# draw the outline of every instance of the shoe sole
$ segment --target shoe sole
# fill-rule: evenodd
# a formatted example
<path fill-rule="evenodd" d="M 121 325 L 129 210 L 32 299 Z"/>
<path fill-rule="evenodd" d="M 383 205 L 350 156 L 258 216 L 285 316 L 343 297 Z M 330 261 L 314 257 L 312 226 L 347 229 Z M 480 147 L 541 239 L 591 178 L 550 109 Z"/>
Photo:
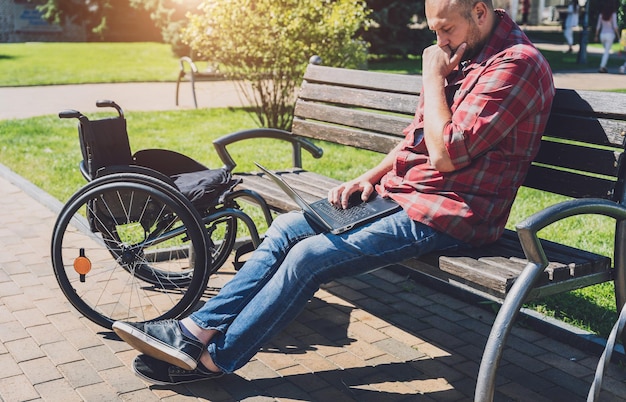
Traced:
<path fill-rule="evenodd" d="M 145 375 L 140 372 L 133 366 L 133 370 L 136 376 L 149 383 L 160 386 L 164 386 L 184 384 L 203 381 L 213 380 L 222 377 L 222 375 L 218 375 L 214 377 L 206 378 L 200 378 L 189 380 L 185 380 L 173 382 L 169 382 L 156 380 Z"/>
<path fill-rule="evenodd" d="M 178 350 L 173 348 L 167 344 L 142 332 L 131 326 L 122 322 L 115 322 L 113 325 L 114 332 L 123 340 L 135 349 L 142 353 L 177 366 L 186 370 L 195 370 L 197 366 L 197 361 L 190 356 Z"/>
<path fill-rule="evenodd" d="M 133 370 L 136 376 L 149 383 L 160 386 L 171 385 L 181 384 L 185 382 L 176 382 L 178 383 L 159 381 L 151 378 L 144 375 L 137 370 L 136 370 L 134 366 L 133 365 Z"/>

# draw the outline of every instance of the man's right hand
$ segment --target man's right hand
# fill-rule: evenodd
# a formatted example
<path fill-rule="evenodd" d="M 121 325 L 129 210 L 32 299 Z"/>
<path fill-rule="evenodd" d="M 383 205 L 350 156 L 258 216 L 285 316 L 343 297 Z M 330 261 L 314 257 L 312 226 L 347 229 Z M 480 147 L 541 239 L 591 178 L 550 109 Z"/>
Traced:
<path fill-rule="evenodd" d="M 368 180 L 362 180 L 356 179 L 344 183 L 329 190 L 328 197 L 329 202 L 337 207 L 344 209 L 348 207 L 350 196 L 356 192 L 361 192 L 361 199 L 363 202 L 367 201 L 374 191 L 374 187 Z"/>

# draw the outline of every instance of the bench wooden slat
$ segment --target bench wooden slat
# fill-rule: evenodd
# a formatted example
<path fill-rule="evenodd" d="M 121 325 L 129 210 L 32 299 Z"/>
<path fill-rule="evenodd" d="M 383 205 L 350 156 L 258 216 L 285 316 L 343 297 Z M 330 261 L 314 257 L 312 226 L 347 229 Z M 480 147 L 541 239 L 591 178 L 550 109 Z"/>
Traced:
<path fill-rule="evenodd" d="M 399 94 L 362 89 L 330 86 L 310 83 L 305 82 L 302 86 L 298 97 L 305 100 L 329 103 L 333 104 L 348 105 L 351 107 L 358 107 L 404 114 L 412 116 L 416 109 L 418 99 L 417 95 Z"/>
<path fill-rule="evenodd" d="M 612 120 L 601 118 L 591 118 L 587 116 L 581 116 L 554 112 L 550 115 L 544 135 L 544 138 L 560 138 L 569 141 L 578 141 L 586 144 L 604 146 L 611 146 L 623 151 L 623 146 L 626 129 L 626 122 L 617 120 Z"/>
<path fill-rule="evenodd" d="M 595 118 L 602 118 L 620 120 L 625 120 L 626 112 L 626 101 L 623 96 L 615 92 L 606 92 L 565 89 L 559 88 L 556 91 L 553 103 L 552 112 L 559 113 L 563 113 L 572 116 L 587 116 Z"/>
<path fill-rule="evenodd" d="M 371 133 L 361 130 L 323 124 L 317 122 L 304 120 L 294 120 L 293 125 L 293 129 L 298 135 L 317 139 L 377 152 L 387 153 L 397 145 L 399 139 L 376 133 Z"/>
<path fill-rule="evenodd" d="M 537 165 L 533 165 L 529 171 L 527 176 L 524 182 L 524 186 L 570 197 L 581 198 L 595 197 L 599 198 L 608 199 L 612 197 L 615 185 L 615 181 L 601 178 L 582 175 L 570 172 L 557 170 L 542 166 Z"/>
<path fill-rule="evenodd" d="M 309 65 L 304 76 L 304 80 L 308 82 L 327 83 L 336 86 L 342 86 L 378 90 L 382 90 L 386 92 L 395 92 L 401 94 L 420 94 L 422 83 L 422 77 L 417 75 L 410 75 L 390 74 L 358 70 L 340 69 L 325 66 Z"/>
<path fill-rule="evenodd" d="M 535 162 L 589 173 L 617 177 L 618 173 L 617 162 L 621 153 L 608 149 L 592 149 L 572 144 L 558 143 L 547 141 L 543 141 Z"/>
<path fill-rule="evenodd" d="M 584 250 L 560 244 L 544 239 L 542 243 L 550 262 L 546 269 L 550 275 L 550 282 L 561 281 L 594 273 L 602 272 L 611 269 L 611 259 L 607 257 Z M 506 231 L 502 238 L 498 242 L 499 245 L 505 245 L 510 250 L 516 250 L 514 253 L 506 254 L 511 260 L 521 262 L 526 264 L 526 260 L 518 240 L 515 232 L 511 231 Z"/>
<path fill-rule="evenodd" d="M 301 100 L 296 103 L 294 114 L 298 120 L 311 120 L 362 129 L 388 135 L 399 140 L 403 137 L 402 132 L 411 122 L 411 118 L 387 114 L 374 114 L 370 111 L 364 111 L 357 109 L 348 109 L 331 105 L 323 104 Z"/>

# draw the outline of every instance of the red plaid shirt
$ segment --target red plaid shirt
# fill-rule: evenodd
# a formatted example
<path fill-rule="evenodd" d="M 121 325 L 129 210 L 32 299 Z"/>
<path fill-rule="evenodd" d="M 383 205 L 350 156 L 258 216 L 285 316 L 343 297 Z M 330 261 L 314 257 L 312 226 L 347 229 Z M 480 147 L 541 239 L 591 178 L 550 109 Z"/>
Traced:
<path fill-rule="evenodd" d="M 419 102 L 414 121 L 405 130 L 404 148 L 396 155 L 393 169 L 385 175 L 377 189 L 381 195 L 390 197 L 400 203 L 411 218 L 473 245 L 485 244 L 497 240 L 503 232 L 514 198 L 540 145 L 540 139 L 546 124 L 555 90 L 549 64 L 515 23 L 502 10 L 496 10 L 500 20 L 491 38 L 480 54 L 447 77 L 446 93 L 452 113 L 452 121 L 444 129 L 445 144 L 455 167 L 453 172 L 443 173 L 433 169 L 423 137 L 423 102 Z"/>

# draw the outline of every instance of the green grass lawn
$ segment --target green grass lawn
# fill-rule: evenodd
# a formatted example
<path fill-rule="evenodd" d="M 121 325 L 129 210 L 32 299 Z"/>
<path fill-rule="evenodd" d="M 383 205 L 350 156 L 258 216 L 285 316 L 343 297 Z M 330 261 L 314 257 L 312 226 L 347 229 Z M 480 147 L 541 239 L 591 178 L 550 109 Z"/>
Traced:
<path fill-rule="evenodd" d="M 175 81 L 179 70 L 178 58 L 172 53 L 169 45 L 160 43 L 1 43 L 0 48 L 0 86 L 20 86 L 114 82 L 148 82 Z M 407 59 L 397 58 L 383 58 L 372 56 L 369 62 L 369 70 L 416 74 L 421 73 L 421 58 L 413 55 Z M 587 69 L 599 65 L 600 56 L 589 54 L 587 65 L 581 65 L 576 63 L 576 54 L 567 54 L 557 51 L 543 51 L 554 71 Z M 609 65 L 616 68 L 622 62 L 613 57 Z M 201 69 L 206 66 L 201 63 L 197 66 Z"/>
<path fill-rule="evenodd" d="M 49 44 L 0 44 L 0 86 L 65 83 L 175 80 L 178 67 L 177 58 L 172 55 L 167 45 L 149 43 L 113 44 Z M 75 120 L 59 120 L 57 116 L 43 116 L 35 118 L 0 121 L 0 160 L 4 164 L 63 202 L 85 183 L 78 170 L 80 155 Z M 256 126 L 246 110 L 221 108 L 162 112 L 126 112 L 131 144 L 134 151 L 145 148 L 161 148 L 179 151 L 211 167 L 222 165 L 211 145 L 212 140 L 227 133 Z M 608 283 L 540 300 L 533 308 L 607 337 L 616 316 L 612 283 Z M 544 237 L 612 257 L 613 222 L 599 217 L 576 217 L 550 227 L 540 233 Z M 351 179 L 380 160 L 380 155 L 324 143 L 325 155 L 320 161 L 304 155 L 304 167 L 341 180 Z M 242 163 L 238 168 L 242 170 L 252 169 L 252 158 L 270 166 L 283 166 L 290 163 L 290 148 L 269 140 L 260 140 L 230 147 L 236 159 Z M 517 198 L 508 224 L 509 228 L 536 211 L 561 200 L 560 197 L 522 188 Z M 370 61 L 370 69 L 408 73 L 420 73 L 420 59 L 416 57 L 407 60 L 379 59 Z M 561 52 L 547 52 L 550 63 L 572 69 L 589 67 L 576 64 L 574 55 L 566 55 Z M 589 64 L 595 66 L 596 60 L 590 56 Z M 89 115 L 93 119 L 101 114 Z"/>
<path fill-rule="evenodd" d="M 175 81 L 179 70 L 178 58 L 174 56 L 169 45 L 157 43 L 6 43 L 0 44 L 0 86 L 12 86 L 122 82 L 144 82 Z"/>

